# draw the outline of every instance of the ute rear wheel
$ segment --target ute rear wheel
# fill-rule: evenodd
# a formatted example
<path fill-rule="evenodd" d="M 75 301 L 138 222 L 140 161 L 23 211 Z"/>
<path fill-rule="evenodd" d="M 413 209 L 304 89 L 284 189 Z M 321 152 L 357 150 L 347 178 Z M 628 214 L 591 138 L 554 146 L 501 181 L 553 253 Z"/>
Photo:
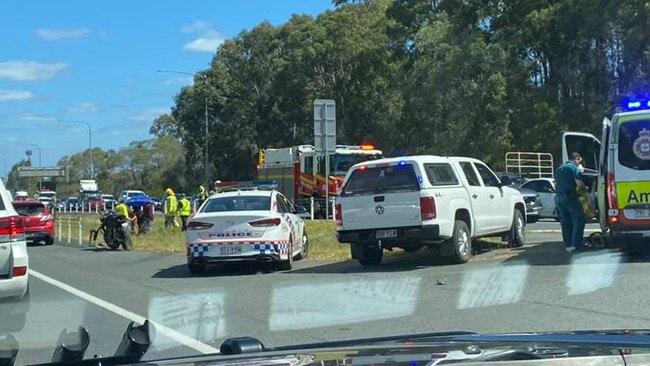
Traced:
<path fill-rule="evenodd" d="M 451 238 L 448 244 L 453 245 L 454 253 L 452 259 L 453 263 L 460 264 L 467 262 L 471 256 L 472 251 L 471 247 L 472 242 L 470 233 L 469 229 L 467 225 L 464 221 L 460 220 L 456 220 L 454 226 L 454 230 Z"/>

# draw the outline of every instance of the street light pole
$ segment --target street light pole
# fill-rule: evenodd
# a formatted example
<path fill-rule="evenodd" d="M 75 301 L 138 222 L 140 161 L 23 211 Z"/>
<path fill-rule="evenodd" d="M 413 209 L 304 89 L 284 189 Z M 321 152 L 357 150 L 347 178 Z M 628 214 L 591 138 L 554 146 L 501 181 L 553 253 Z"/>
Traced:
<path fill-rule="evenodd" d="M 209 177 L 209 138 L 208 133 L 209 133 L 208 98 L 207 93 L 208 79 L 207 75 L 203 74 L 193 73 L 180 71 L 168 70 L 164 70 L 158 69 L 157 72 L 162 73 L 170 73 L 187 75 L 198 76 L 202 78 L 205 84 L 206 88 L 206 93 L 204 101 L 205 127 L 204 150 L 204 182 L 206 187 L 210 186 Z"/>
<path fill-rule="evenodd" d="M 72 123 L 82 124 L 86 126 L 87 126 L 88 130 L 89 146 L 89 151 L 90 171 L 90 179 L 94 179 L 94 168 L 92 156 L 92 133 L 91 126 L 88 122 L 77 120 L 73 120 L 57 119 L 57 122 Z"/>
<path fill-rule="evenodd" d="M 42 151 L 40 145 L 31 143 L 15 143 L 18 145 L 30 146 L 38 148 L 39 156 L 38 168 L 42 167 Z M 42 184 L 42 180 L 43 179 L 39 178 L 38 183 L 38 188 L 40 191 Z"/>

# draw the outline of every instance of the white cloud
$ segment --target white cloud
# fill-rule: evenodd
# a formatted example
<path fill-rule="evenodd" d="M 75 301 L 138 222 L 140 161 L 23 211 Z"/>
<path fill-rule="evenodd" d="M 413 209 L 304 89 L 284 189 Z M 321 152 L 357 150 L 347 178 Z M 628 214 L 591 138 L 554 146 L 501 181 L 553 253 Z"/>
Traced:
<path fill-rule="evenodd" d="M 217 49 L 224 41 L 223 37 L 220 36 L 218 32 L 211 27 L 210 23 L 200 20 L 198 20 L 192 24 L 182 27 L 180 32 L 187 33 L 196 33 L 200 34 L 200 37 L 182 46 L 184 51 L 205 52 L 214 53 Z"/>
<path fill-rule="evenodd" d="M 6 90 L 0 90 L 0 102 L 7 101 L 19 100 L 23 100 L 30 99 L 34 97 L 34 96 L 35 95 L 28 91 Z"/>
<path fill-rule="evenodd" d="M 134 114 L 130 115 L 129 118 L 134 121 L 153 122 L 154 119 L 165 113 L 169 113 L 169 108 L 155 108 L 147 110 Z"/>
<path fill-rule="evenodd" d="M 8 79 L 18 81 L 35 81 L 52 79 L 68 69 L 68 64 L 64 63 L 42 63 L 31 61 L 22 61 L 9 61 L 0 63 L 0 78 Z"/>
<path fill-rule="evenodd" d="M 78 38 L 82 37 L 90 33 L 90 29 L 86 27 L 71 29 L 38 29 L 35 33 L 37 36 L 45 40 L 54 41 L 63 39 Z"/>
<path fill-rule="evenodd" d="M 18 118 L 22 120 L 37 121 L 51 121 L 56 120 L 56 117 L 51 115 L 47 115 L 28 113 L 24 113 L 18 116 Z"/>
<path fill-rule="evenodd" d="M 84 103 L 79 103 L 74 105 L 69 108 L 68 109 L 69 112 L 95 112 L 99 111 L 101 107 L 98 104 L 89 102 L 82 102 Z"/>
<path fill-rule="evenodd" d="M 198 20 L 193 23 L 185 26 L 181 28 L 181 32 L 186 33 L 196 33 L 200 32 L 209 31 L 211 28 L 210 23 L 206 21 L 200 20 Z"/>
<path fill-rule="evenodd" d="M 183 50 L 187 51 L 202 52 L 207 52 L 214 53 L 221 44 L 225 41 L 217 35 L 216 32 L 209 32 L 202 37 L 195 39 L 195 40 L 184 45 Z"/>

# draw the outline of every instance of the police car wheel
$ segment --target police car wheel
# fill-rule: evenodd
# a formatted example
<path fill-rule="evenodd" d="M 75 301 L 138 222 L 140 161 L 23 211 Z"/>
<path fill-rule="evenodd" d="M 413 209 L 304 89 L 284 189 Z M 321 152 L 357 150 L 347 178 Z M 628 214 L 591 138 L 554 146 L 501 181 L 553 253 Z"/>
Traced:
<path fill-rule="evenodd" d="M 303 236 L 301 253 L 297 256 L 298 261 L 299 260 L 307 258 L 308 255 L 309 245 L 308 237 L 307 233 L 305 229 L 303 229 Z"/>
<path fill-rule="evenodd" d="M 293 242 L 292 238 L 290 238 L 287 250 L 288 250 L 288 259 L 284 261 L 280 262 L 279 268 L 282 270 L 291 270 L 293 267 Z"/>
<path fill-rule="evenodd" d="M 188 263 L 188 268 L 189 272 L 193 275 L 197 275 L 202 274 L 205 272 L 206 267 L 204 264 L 202 265 Z"/>

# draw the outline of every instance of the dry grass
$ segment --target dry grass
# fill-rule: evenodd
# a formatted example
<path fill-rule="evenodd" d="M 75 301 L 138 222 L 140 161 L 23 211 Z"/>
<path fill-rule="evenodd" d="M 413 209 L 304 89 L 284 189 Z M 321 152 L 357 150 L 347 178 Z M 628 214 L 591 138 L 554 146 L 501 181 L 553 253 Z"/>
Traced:
<path fill-rule="evenodd" d="M 312 221 L 306 220 L 306 228 L 309 236 L 310 250 L 309 255 L 310 259 L 339 261 L 350 258 L 350 252 L 349 245 L 337 243 L 335 232 L 335 224 L 331 221 L 327 222 L 320 220 Z M 164 227 L 164 218 L 156 217 L 153 230 L 146 234 L 133 237 L 134 250 L 140 251 L 162 253 L 185 253 L 185 234 L 178 229 L 169 229 Z M 88 245 L 89 231 L 99 226 L 99 217 L 95 215 L 67 215 L 61 214 L 60 218 L 63 222 L 63 241 L 67 239 L 67 219 L 71 218 L 71 233 L 72 243 L 76 244 L 78 240 L 78 220 L 81 219 L 82 227 L 82 237 L 84 245 Z M 97 238 L 100 243 L 101 238 Z"/>

